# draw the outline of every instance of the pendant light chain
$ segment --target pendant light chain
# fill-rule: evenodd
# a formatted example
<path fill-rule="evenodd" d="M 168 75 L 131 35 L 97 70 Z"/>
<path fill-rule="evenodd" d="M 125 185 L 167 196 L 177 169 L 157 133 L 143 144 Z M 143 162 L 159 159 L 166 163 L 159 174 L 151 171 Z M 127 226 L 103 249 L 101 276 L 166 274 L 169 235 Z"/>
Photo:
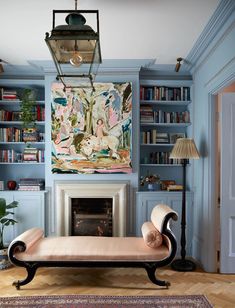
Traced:
<path fill-rule="evenodd" d="M 75 0 L 75 10 L 77 10 L 77 0 Z"/>

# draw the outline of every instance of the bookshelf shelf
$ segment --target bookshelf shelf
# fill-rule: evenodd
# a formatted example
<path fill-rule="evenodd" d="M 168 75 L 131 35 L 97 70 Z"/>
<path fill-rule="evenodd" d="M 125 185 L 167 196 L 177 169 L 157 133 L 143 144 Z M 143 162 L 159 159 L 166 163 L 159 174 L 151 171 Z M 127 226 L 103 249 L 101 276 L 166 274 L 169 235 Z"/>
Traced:
<path fill-rule="evenodd" d="M 0 124 L 3 125 L 21 125 L 24 123 L 21 121 L 0 121 Z M 35 124 L 38 125 L 45 125 L 45 121 L 35 121 Z"/>
<path fill-rule="evenodd" d="M 38 145 L 45 145 L 45 142 L 4 142 L 0 141 L 0 145 L 25 145 L 29 144 Z"/>
<path fill-rule="evenodd" d="M 141 100 L 140 103 L 142 105 L 151 105 L 168 106 L 187 106 L 192 102 L 190 101 L 167 101 L 151 100 Z"/>
<path fill-rule="evenodd" d="M 142 146 L 140 147 L 172 147 L 175 145 L 171 143 L 155 143 L 157 144 L 147 143 L 146 144 L 144 143 L 139 144 Z"/>
<path fill-rule="evenodd" d="M 156 126 L 175 127 L 187 127 L 191 125 L 191 123 L 147 123 L 141 122 L 140 126 L 153 126 L 158 127 Z"/>
<path fill-rule="evenodd" d="M 140 164 L 141 167 L 181 167 L 182 169 L 182 165 L 180 164 Z"/>
<path fill-rule="evenodd" d="M 9 162 L 0 162 L 0 165 L 43 165 L 46 163 L 42 162 L 11 162 L 13 163 Z"/>
<path fill-rule="evenodd" d="M 20 105 L 21 101 L 19 100 L 0 100 L 0 106 L 5 105 L 3 106 L 8 106 L 6 105 L 11 106 Z M 36 105 L 45 105 L 45 101 L 41 100 L 40 101 L 36 101 Z"/>

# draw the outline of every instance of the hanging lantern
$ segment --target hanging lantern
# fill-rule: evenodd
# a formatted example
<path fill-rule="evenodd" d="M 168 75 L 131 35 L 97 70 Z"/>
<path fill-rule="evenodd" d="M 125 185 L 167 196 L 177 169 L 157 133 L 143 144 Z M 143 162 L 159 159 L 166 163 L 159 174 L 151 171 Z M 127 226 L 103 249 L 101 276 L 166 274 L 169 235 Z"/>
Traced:
<path fill-rule="evenodd" d="M 45 40 L 51 53 L 54 62 L 57 70 L 57 79 L 62 82 L 65 88 L 74 87 L 81 87 L 90 86 L 94 88 L 93 84 L 99 65 L 102 61 L 100 48 L 99 27 L 99 14 L 98 10 L 77 10 L 77 0 L 75 0 L 75 10 L 53 10 L 53 22 L 51 34 L 47 33 Z M 86 25 L 86 19 L 82 14 L 89 14 L 96 17 L 96 32 L 88 25 Z M 65 20 L 67 24 L 55 26 L 55 19 L 57 14 L 68 14 Z"/>

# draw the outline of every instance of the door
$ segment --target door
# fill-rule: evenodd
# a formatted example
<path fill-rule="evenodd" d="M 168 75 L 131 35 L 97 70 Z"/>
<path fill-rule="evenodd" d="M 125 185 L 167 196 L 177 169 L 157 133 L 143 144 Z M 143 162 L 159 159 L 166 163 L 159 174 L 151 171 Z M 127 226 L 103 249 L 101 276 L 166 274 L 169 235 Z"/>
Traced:
<path fill-rule="evenodd" d="M 235 273 L 235 93 L 226 93 L 221 95 L 221 135 L 221 205 L 220 209 L 221 239 L 221 248 L 220 271 L 222 273 Z"/>

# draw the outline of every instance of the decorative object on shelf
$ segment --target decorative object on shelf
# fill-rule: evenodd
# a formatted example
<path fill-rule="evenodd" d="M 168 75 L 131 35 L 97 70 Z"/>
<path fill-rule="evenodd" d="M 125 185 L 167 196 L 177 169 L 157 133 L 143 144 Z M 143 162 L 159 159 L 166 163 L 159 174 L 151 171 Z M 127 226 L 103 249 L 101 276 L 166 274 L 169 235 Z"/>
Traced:
<path fill-rule="evenodd" d="M 182 60 L 183 62 L 183 58 L 179 57 L 178 59 L 177 57 L 177 62 L 175 67 L 175 71 L 178 72 L 179 72 L 181 65 Z"/>
<path fill-rule="evenodd" d="M 4 73 L 4 69 L 3 64 L 10 64 L 2 59 L 0 59 L 0 73 Z"/>
<path fill-rule="evenodd" d="M 20 101 L 21 115 L 21 121 L 23 121 L 23 126 L 24 128 L 35 127 L 36 123 L 35 125 L 36 116 L 35 114 L 36 98 L 36 94 L 34 90 L 32 89 L 24 89 L 21 95 L 20 94 L 21 103 Z"/>
<path fill-rule="evenodd" d="M 94 90 L 93 82 L 99 66 L 102 61 L 101 56 L 99 30 L 99 14 L 98 10 L 77 10 L 77 0 L 75 0 L 75 10 L 53 10 L 53 19 L 51 35 L 47 32 L 45 40 L 51 53 L 55 65 L 58 73 L 57 78 L 59 80 L 63 83 L 64 88 L 77 87 L 83 82 L 90 83 L 90 85 Z M 68 25 L 63 25 L 55 26 L 55 18 L 56 14 L 64 14 L 69 13 L 65 20 Z M 96 17 L 96 32 L 89 26 L 85 24 L 87 19 L 81 14 L 87 14 L 89 18 Z M 72 73 L 68 74 L 62 71 L 62 64 L 70 64 L 73 66 Z M 76 79 L 74 86 L 71 84 L 71 80 Z M 83 83 L 82 87 L 84 87 Z"/>
<path fill-rule="evenodd" d="M 189 159 L 199 159 L 199 154 L 193 139 L 187 138 L 182 138 L 177 140 L 174 146 L 170 155 L 170 158 L 177 159 L 181 159 L 183 168 L 183 179 L 182 202 L 181 225 L 181 259 L 177 259 L 172 262 L 171 266 L 174 270 L 181 271 L 192 271 L 196 269 L 196 264 L 192 261 L 185 258 L 186 254 L 186 248 L 185 250 L 186 242 L 186 237 L 185 233 L 186 223 L 186 167 Z"/>
<path fill-rule="evenodd" d="M 4 189 L 4 181 L 0 181 L 0 191 L 3 191 Z"/>
<path fill-rule="evenodd" d="M 156 190 L 157 187 L 156 186 L 158 183 L 160 186 L 161 181 L 160 180 L 160 176 L 157 174 L 149 174 L 143 177 L 141 177 L 140 185 L 143 186 L 144 186 L 145 182 L 147 184 L 147 188 L 149 191 L 153 191 Z"/>
<path fill-rule="evenodd" d="M 171 133 L 169 134 L 170 142 L 171 144 L 175 144 L 177 140 L 177 139 L 182 138 L 186 138 L 186 134 L 184 133 Z"/>
<path fill-rule="evenodd" d="M 22 138 L 24 142 L 37 142 L 39 139 L 38 132 L 36 128 L 34 127 L 30 127 L 32 128 L 24 128 L 22 131 Z"/>
<path fill-rule="evenodd" d="M 7 182 L 7 188 L 10 190 L 15 190 L 17 185 L 16 181 L 10 180 Z"/>
<path fill-rule="evenodd" d="M 4 231 L 5 227 L 10 225 L 14 225 L 17 221 L 11 218 L 9 218 L 9 215 L 13 215 L 14 214 L 12 211 L 8 211 L 18 206 L 18 202 L 17 201 L 13 201 L 13 202 L 7 205 L 5 200 L 4 198 L 0 198 L 0 270 L 7 268 L 11 265 L 11 264 L 8 259 L 8 253 L 7 249 L 4 245 Z"/>
<path fill-rule="evenodd" d="M 3 60 L 1 58 L 0 60 L 0 73 L 3 73 L 4 71 L 4 69 L 2 64 Z"/>

